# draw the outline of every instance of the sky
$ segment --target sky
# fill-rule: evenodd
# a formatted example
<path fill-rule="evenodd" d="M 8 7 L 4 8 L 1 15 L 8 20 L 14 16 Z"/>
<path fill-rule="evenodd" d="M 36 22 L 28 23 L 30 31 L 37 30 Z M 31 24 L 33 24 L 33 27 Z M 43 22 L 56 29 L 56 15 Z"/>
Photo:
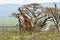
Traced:
<path fill-rule="evenodd" d="M 60 2 L 60 0 L 0 0 L 0 4 L 27 4 L 35 2 L 33 3 L 37 2 L 36 3 L 48 2 Z"/>
<path fill-rule="evenodd" d="M 53 6 L 53 2 L 57 3 L 57 5 L 60 9 L 60 5 L 58 4 L 60 4 L 60 0 L 29 0 L 31 1 L 27 0 L 0 0 L 0 17 L 8 17 L 8 16 L 12 14 L 10 13 L 17 12 L 18 11 L 18 7 L 20 7 L 22 5 L 33 3 L 39 3 L 46 7 L 49 6 L 49 7 Z"/>

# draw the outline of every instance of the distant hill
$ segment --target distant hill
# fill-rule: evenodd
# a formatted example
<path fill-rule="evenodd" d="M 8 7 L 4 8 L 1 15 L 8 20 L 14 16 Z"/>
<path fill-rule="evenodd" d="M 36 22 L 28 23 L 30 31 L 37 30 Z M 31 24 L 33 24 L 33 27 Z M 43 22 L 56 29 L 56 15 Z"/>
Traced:
<path fill-rule="evenodd" d="M 0 18 L 0 26 L 13 26 L 17 24 L 18 24 L 18 20 L 16 18 L 12 17 L 6 17 L 4 18 Z"/>

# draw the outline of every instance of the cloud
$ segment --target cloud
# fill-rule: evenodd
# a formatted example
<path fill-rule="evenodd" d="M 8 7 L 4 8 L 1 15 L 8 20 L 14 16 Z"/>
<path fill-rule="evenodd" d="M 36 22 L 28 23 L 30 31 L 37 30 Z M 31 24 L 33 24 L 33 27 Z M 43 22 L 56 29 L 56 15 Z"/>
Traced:
<path fill-rule="evenodd" d="M 0 0 L 0 4 L 24 4 L 35 3 L 41 3 L 44 2 L 42 3 L 47 2 L 60 2 L 59 0 Z"/>

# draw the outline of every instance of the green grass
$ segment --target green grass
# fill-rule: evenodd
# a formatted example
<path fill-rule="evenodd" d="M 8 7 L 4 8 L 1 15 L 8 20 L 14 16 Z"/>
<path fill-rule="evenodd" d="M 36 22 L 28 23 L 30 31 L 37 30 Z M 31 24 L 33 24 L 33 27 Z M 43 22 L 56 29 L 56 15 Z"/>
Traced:
<path fill-rule="evenodd" d="M 23 36 L 21 35 L 20 34 L 18 30 L 0 30 L 0 40 L 22 40 L 20 39 L 27 40 L 60 40 L 60 34 L 59 34 L 56 32 L 40 32 L 34 33 L 34 31 L 31 35 L 29 32 L 25 32 L 24 35 L 22 32 Z"/>
<path fill-rule="evenodd" d="M 17 18 L 11 17 L 7 17 L 5 18 L 0 18 L 0 29 L 15 29 L 19 27 L 16 25 L 18 25 L 18 21 Z"/>
<path fill-rule="evenodd" d="M 17 18 L 11 17 L 8 17 L 4 18 L 0 18 L 0 26 L 10 26 L 13 25 L 11 26 L 18 24 L 18 22 Z"/>
<path fill-rule="evenodd" d="M 23 39 L 24 40 L 60 40 L 60 34 L 58 34 L 58 33 L 54 31 L 48 32 L 38 32 L 34 33 L 34 31 L 31 35 L 30 33 L 26 31 L 24 34 L 22 32 L 23 36 L 21 35 L 20 34 L 18 28 L 20 27 L 17 26 L 18 22 L 19 21 L 15 18 L 9 17 L 6 18 L 0 18 L 0 40 L 19 40 Z M 47 21 L 47 23 L 53 24 L 53 22 Z"/>
<path fill-rule="evenodd" d="M 3 18 L 0 18 L 0 29 L 13 29 L 20 28 L 16 25 L 18 25 L 18 21 L 17 18 L 11 17 L 7 17 Z M 50 21 L 47 21 L 47 23 L 54 25 L 54 23 Z"/>

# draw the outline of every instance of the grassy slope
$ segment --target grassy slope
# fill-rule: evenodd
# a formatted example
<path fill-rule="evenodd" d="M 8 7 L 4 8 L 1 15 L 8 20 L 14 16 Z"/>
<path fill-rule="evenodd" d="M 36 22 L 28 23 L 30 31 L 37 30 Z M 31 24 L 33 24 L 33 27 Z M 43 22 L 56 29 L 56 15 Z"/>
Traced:
<path fill-rule="evenodd" d="M 11 17 L 7 17 L 5 18 L 0 18 L 0 29 L 15 29 L 19 27 L 16 25 L 18 25 L 18 21 L 17 18 Z M 45 23 L 54 25 L 54 22 L 48 21 Z"/>
<path fill-rule="evenodd" d="M 8 25 L 6 26 L 10 25 L 14 25 L 18 24 L 18 22 L 16 18 L 10 17 L 6 17 L 8 18 L 0 18 L 0 26 L 4 25 Z"/>
<path fill-rule="evenodd" d="M 0 18 L 0 26 L 13 26 L 17 24 L 18 24 L 18 20 L 16 18 L 10 17 L 6 17 L 8 18 Z M 55 24 L 53 22 L 49 21 L 47 21 L 47 23 L 51 24 Z"/>
<path fill-rule="evenodd" d="M 17 25 L 18 24 L 18 20 L 16 18 L 10 17 L 6 17 L 8 18 L 0 18 L 0 28 L 17 28 L 16 24 Z"/>

